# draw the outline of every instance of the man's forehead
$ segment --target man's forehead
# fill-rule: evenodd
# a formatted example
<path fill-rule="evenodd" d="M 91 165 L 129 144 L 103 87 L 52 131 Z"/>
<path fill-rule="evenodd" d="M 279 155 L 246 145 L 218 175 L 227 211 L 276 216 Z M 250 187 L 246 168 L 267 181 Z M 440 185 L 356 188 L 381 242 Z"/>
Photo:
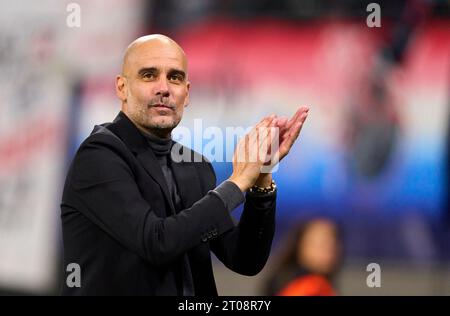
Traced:
<path fill-rule="evenodd" d="M 184 71 L 186 71 L 186 65 L 178 58 L 173 58 L 153 56 L 145 56 L 145 55 L 141 58 L 132 60 L 130 64 L 130 70 L 136 72 L 143 68 L 153 68 L 161 71 L 174 69 Z"/>
<path fill-rule="evenodd" d="M 164 38 L 152 38 L 148 39 L 139 39 L 130 44 L 124 57 L 124 62 L 123 67 L 125 72 L 130 70 L 137 71 L 143 67 L 152 67 L 156 68 L 167 67 L 174 68 L 186 71 L 187 65 L 187 59 L 182 49 L 172 40 Z"/>

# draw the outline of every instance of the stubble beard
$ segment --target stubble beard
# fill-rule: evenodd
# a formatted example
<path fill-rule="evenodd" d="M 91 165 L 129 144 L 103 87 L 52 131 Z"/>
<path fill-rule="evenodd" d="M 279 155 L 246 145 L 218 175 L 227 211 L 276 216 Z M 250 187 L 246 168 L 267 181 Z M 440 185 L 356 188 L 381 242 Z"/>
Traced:
<path fill-rule="evenodd" d="M 151 105 L 141 105 L 138 110 L 132 115 L 134 120 L 139 126 L 139 127 L 145 131 L 164 138 L 170 135 L 171 131 L 178 125 L 182 118 L 177 115 L 159 116 L 156 122 L 154 117 L 149 115 L 148 111 L 150 111 Z M 173 108 L 176 109 L 176 108 L 173 104 Z"/>

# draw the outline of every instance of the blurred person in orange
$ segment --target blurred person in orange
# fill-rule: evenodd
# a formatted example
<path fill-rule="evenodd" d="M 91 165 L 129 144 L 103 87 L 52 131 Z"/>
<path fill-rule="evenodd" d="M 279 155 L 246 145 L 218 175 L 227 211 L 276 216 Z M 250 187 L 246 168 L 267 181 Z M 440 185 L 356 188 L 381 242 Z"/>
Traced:
<path fill-rule="evenodd" d="M 267 295 L 292 296 L 333 296 L 337 294 L 332 282 L 333 278 L 339 267 L 341 258 L 341 240 L 338 227 L 333 221 L 323 218 L 317 218 L 302 223 L 292 232 L 286 247 L 279 257 L 278 263 L 271 273 L 265 290 Z"/>

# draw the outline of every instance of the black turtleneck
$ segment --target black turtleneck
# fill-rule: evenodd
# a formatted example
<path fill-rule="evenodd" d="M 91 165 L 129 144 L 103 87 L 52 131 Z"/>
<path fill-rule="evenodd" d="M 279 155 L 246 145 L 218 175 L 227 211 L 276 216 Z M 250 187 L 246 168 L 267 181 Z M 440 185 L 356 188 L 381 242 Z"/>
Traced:
<path fill-rule="evenodd" d="M 148 133 L 145 133 L 144 135 L 150 147 L 154 153 L 160 165 L 166 181 L 174 205 L 177 212 L 181 210 L 182 206 L 181 201 L 173 174 L 171 170 L 170 159 L 168 159 L 173 143 L 172 139 L 170 137 L 165 139 L 156 136 Z M 171 214 L 167 214 L 168 216 Z"/>
<path fill-rule="evenodd" d="M 168 187 L 172 201 L 177 212 L 181 211 L 183 207 L 174 176 L 172 172 L 169 157 L 173 142 L 170 137 L 165 139 L 146 133 L 142 133 L 145 137 L 149 145 L 156 157 L 160 165 Z M 193 296 L 195 293 L 189 259 L 187 254 L 182 257 L 181 272 L 182 292 L 182 296 Z M 169 217 L 171 214 L 167 214 Z"/>
<path fill-rule="evenodd" d="M 160 156 L 169 154 L 170 151 L 172 146 L 173 141 L 172 141 L 171 137 L 165 138 L 161 138 L 154 135 L 153 134 L 145 133 L 144 135 L 155 154 Z"/>

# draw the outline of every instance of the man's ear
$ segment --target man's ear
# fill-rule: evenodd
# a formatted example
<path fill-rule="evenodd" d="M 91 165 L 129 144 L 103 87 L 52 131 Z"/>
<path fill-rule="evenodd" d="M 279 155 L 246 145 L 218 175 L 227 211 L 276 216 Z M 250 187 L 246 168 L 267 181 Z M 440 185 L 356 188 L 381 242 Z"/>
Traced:
<path fill-rule="evenodd" d="M 187 107 L 189 104 L 189 100 L 190 102 L 189 98 L 190 84 L 190 82 L 188 81 L 186 86 L 187 88 L 187 95 L 186 95 L 184 107 Z"/>
<path fill-rule="evenodd" d="M 123 102 L 126 102 L 128 93 L 127 92 L 127 82 L 125 77 L 121 75 L 117 75 L 116 78 L 115 82 L 116 94 L 119 99 Z"/>

